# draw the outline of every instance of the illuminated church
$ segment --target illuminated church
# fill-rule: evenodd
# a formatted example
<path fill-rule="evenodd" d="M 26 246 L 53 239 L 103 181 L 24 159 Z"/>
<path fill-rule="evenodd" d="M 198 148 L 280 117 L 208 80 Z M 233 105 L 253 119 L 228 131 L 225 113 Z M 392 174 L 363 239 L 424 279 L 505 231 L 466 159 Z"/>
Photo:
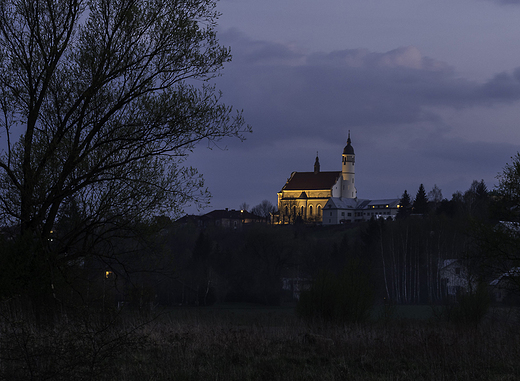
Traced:
<path fill-rule="evenodd" d="M 320 171 L 320 165 L 318 155 L 316 159 L 313 172 L 293 172 L 281 190 L 278 194 L 278 211 L 273 222 L 281 224 L 294 223 L 298 221 L 331 225 L 357 222 L 373 218 L 395 218 L 399 207 L 399 199 L 370 200 L 357 198 L 357 191 L 355 185 L 355 155 L 349 132 L 347 143 L 343 150 L 341 171 L 330 171 L 324 172 Z"/>

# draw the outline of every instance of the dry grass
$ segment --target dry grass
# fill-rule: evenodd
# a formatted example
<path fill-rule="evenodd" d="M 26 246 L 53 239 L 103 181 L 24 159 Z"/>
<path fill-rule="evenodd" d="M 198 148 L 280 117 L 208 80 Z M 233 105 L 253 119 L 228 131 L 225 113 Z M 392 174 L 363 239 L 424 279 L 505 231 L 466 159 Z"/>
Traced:
<path fill-rule="evenodd" d="M 176 379 L 186 380 L 209 379 L 240 380 L 331 380 L 350 379 L 371 380 L 467 380 L 516 379 L 520 376 L 519 337 L 516 329 L 503 327 L 498 331 L 490 328 L 470 329 L 448 326 L 435 326 L 416 322 L 412 324 L 395 324 L 385 326 L 374 324 L 361 326 L 309 328 L 299 325 L 276 328 L 271 327 L 193 326 L 174 326 L 166 324 L 157 327 L 149 336 L 148 357 L 142 358 L 142 368 L 134 367 L 124 376 L 129 380 L 154 374 L 155 379 L 166 379 L 174 375 Z M 162 364 L 160 369 L 148 367 L 151 362 Z"/>
<path fill-rule="evenodd" d="M 477 328 L 456 326 L 446 323 L 421 320 L 399 320 L 384 324 L 375 322 L 361 325 L 338 326 L 306 325 L 297 320 L 289 311 L 272 311 L 257 309 L 220 312 L 201 310 L 177 310 L 141 327 L 135 318 L 85 324 L 62 324 L 46 329 L 36 329 L 27 323 L 4 321 L 0 339 L 0 376 L 4 379 L 26 379 L 165 380 L 421 380 L 515 380 L 520 378 L 520 334 L 517 324 L 489 321 Z"/>

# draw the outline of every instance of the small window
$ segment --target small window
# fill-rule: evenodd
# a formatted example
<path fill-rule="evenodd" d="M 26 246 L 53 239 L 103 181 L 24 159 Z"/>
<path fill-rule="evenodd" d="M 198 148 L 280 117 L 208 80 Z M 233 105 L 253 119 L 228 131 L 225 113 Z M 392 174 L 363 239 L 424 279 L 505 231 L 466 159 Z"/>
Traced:
<path fill-rule="evenodd" d="M 313 214 L 313 209 L 312 205 L 310 206 L 309 207 L 309 215 L 312 216 Z"/>
<path fill-rule="evenodd" d="M 457 267 L 456 269 L 455 267 L 455 273 L 458 275 L 460 275 L 460 271 L 461 269 Z"/>
<path fill-rule="evenodd" d="M 341 212 L 341 216 L 345 216 L 345 212 Z"/>

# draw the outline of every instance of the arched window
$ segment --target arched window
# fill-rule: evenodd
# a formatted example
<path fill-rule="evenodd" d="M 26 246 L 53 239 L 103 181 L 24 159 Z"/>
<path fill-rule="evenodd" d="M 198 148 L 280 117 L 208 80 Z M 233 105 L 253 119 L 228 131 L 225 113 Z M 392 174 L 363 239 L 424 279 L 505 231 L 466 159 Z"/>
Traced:
<path fill-rule="evenodd" d="M 285 206 L 285 215 L 288 215 L 289 211 L 288 213 L 288 208 L 289 207 Z"/>
<path fill-rule="evenodd" d="M 304 214 L 304 206 L 301 206 L 300 213 L 302 214 L 300 214 L 303 218 Z"/>
<path fill-rule="evenodd" d="M 292 210 L 293 216 L 296 216 L 296 206 L 293 206 L 293 212 Z"/>
<path fill-rule="evenodd" d="M 317 215 L 320 216 L 321 214 L 321 205 L 318 205 L 317 208 Z"/>
<path fill-rule="evenodd" d="M 313 214 L 313 208 L 311 204 L 309 207 L 309 216 L 312 216 Z"/>

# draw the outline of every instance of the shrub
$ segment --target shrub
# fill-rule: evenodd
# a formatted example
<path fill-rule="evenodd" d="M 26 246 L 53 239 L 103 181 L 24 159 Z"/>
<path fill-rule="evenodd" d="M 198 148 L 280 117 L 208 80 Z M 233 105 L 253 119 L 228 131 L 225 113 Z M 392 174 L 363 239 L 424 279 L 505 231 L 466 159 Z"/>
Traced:
<path fill-rule="evenodd" d="M 362 271 L 358 261 L 350 260 L 339 276 L 327 271 L 323 271 L 318 275 L 310 289 L 301 293 L 300 299 L 296 307 L 296 312 L 298 316 L 306 320 L 321 320 L 327 322 L 359 322 L 366 321 L 369 317 L 373 302 L 373 288 L 368 280 L 368 276 Z"/>
<path fill-rule="evenodd" d="M 309 290 L 302 291 L 296 307 L 296 314 L 300 317 L 306 320 L 321 319 L 328 321 L 332 320 L 334 317 L 334 312 L 337 302 L 337 280 L 335 275 L 323 269 L 316 278 L 312 286 Z"/>
<path fill-rule="evenodd" d="M 468 324 L 473 324 L 478 325 L 488 312 L 490 304 L 490 296 L 485 284 L 480 283 L 474 292 L 462 293 L 457 296 L 457 303 L 450 311 L 449 316 L 449 320 L 455 323 Z"/>

